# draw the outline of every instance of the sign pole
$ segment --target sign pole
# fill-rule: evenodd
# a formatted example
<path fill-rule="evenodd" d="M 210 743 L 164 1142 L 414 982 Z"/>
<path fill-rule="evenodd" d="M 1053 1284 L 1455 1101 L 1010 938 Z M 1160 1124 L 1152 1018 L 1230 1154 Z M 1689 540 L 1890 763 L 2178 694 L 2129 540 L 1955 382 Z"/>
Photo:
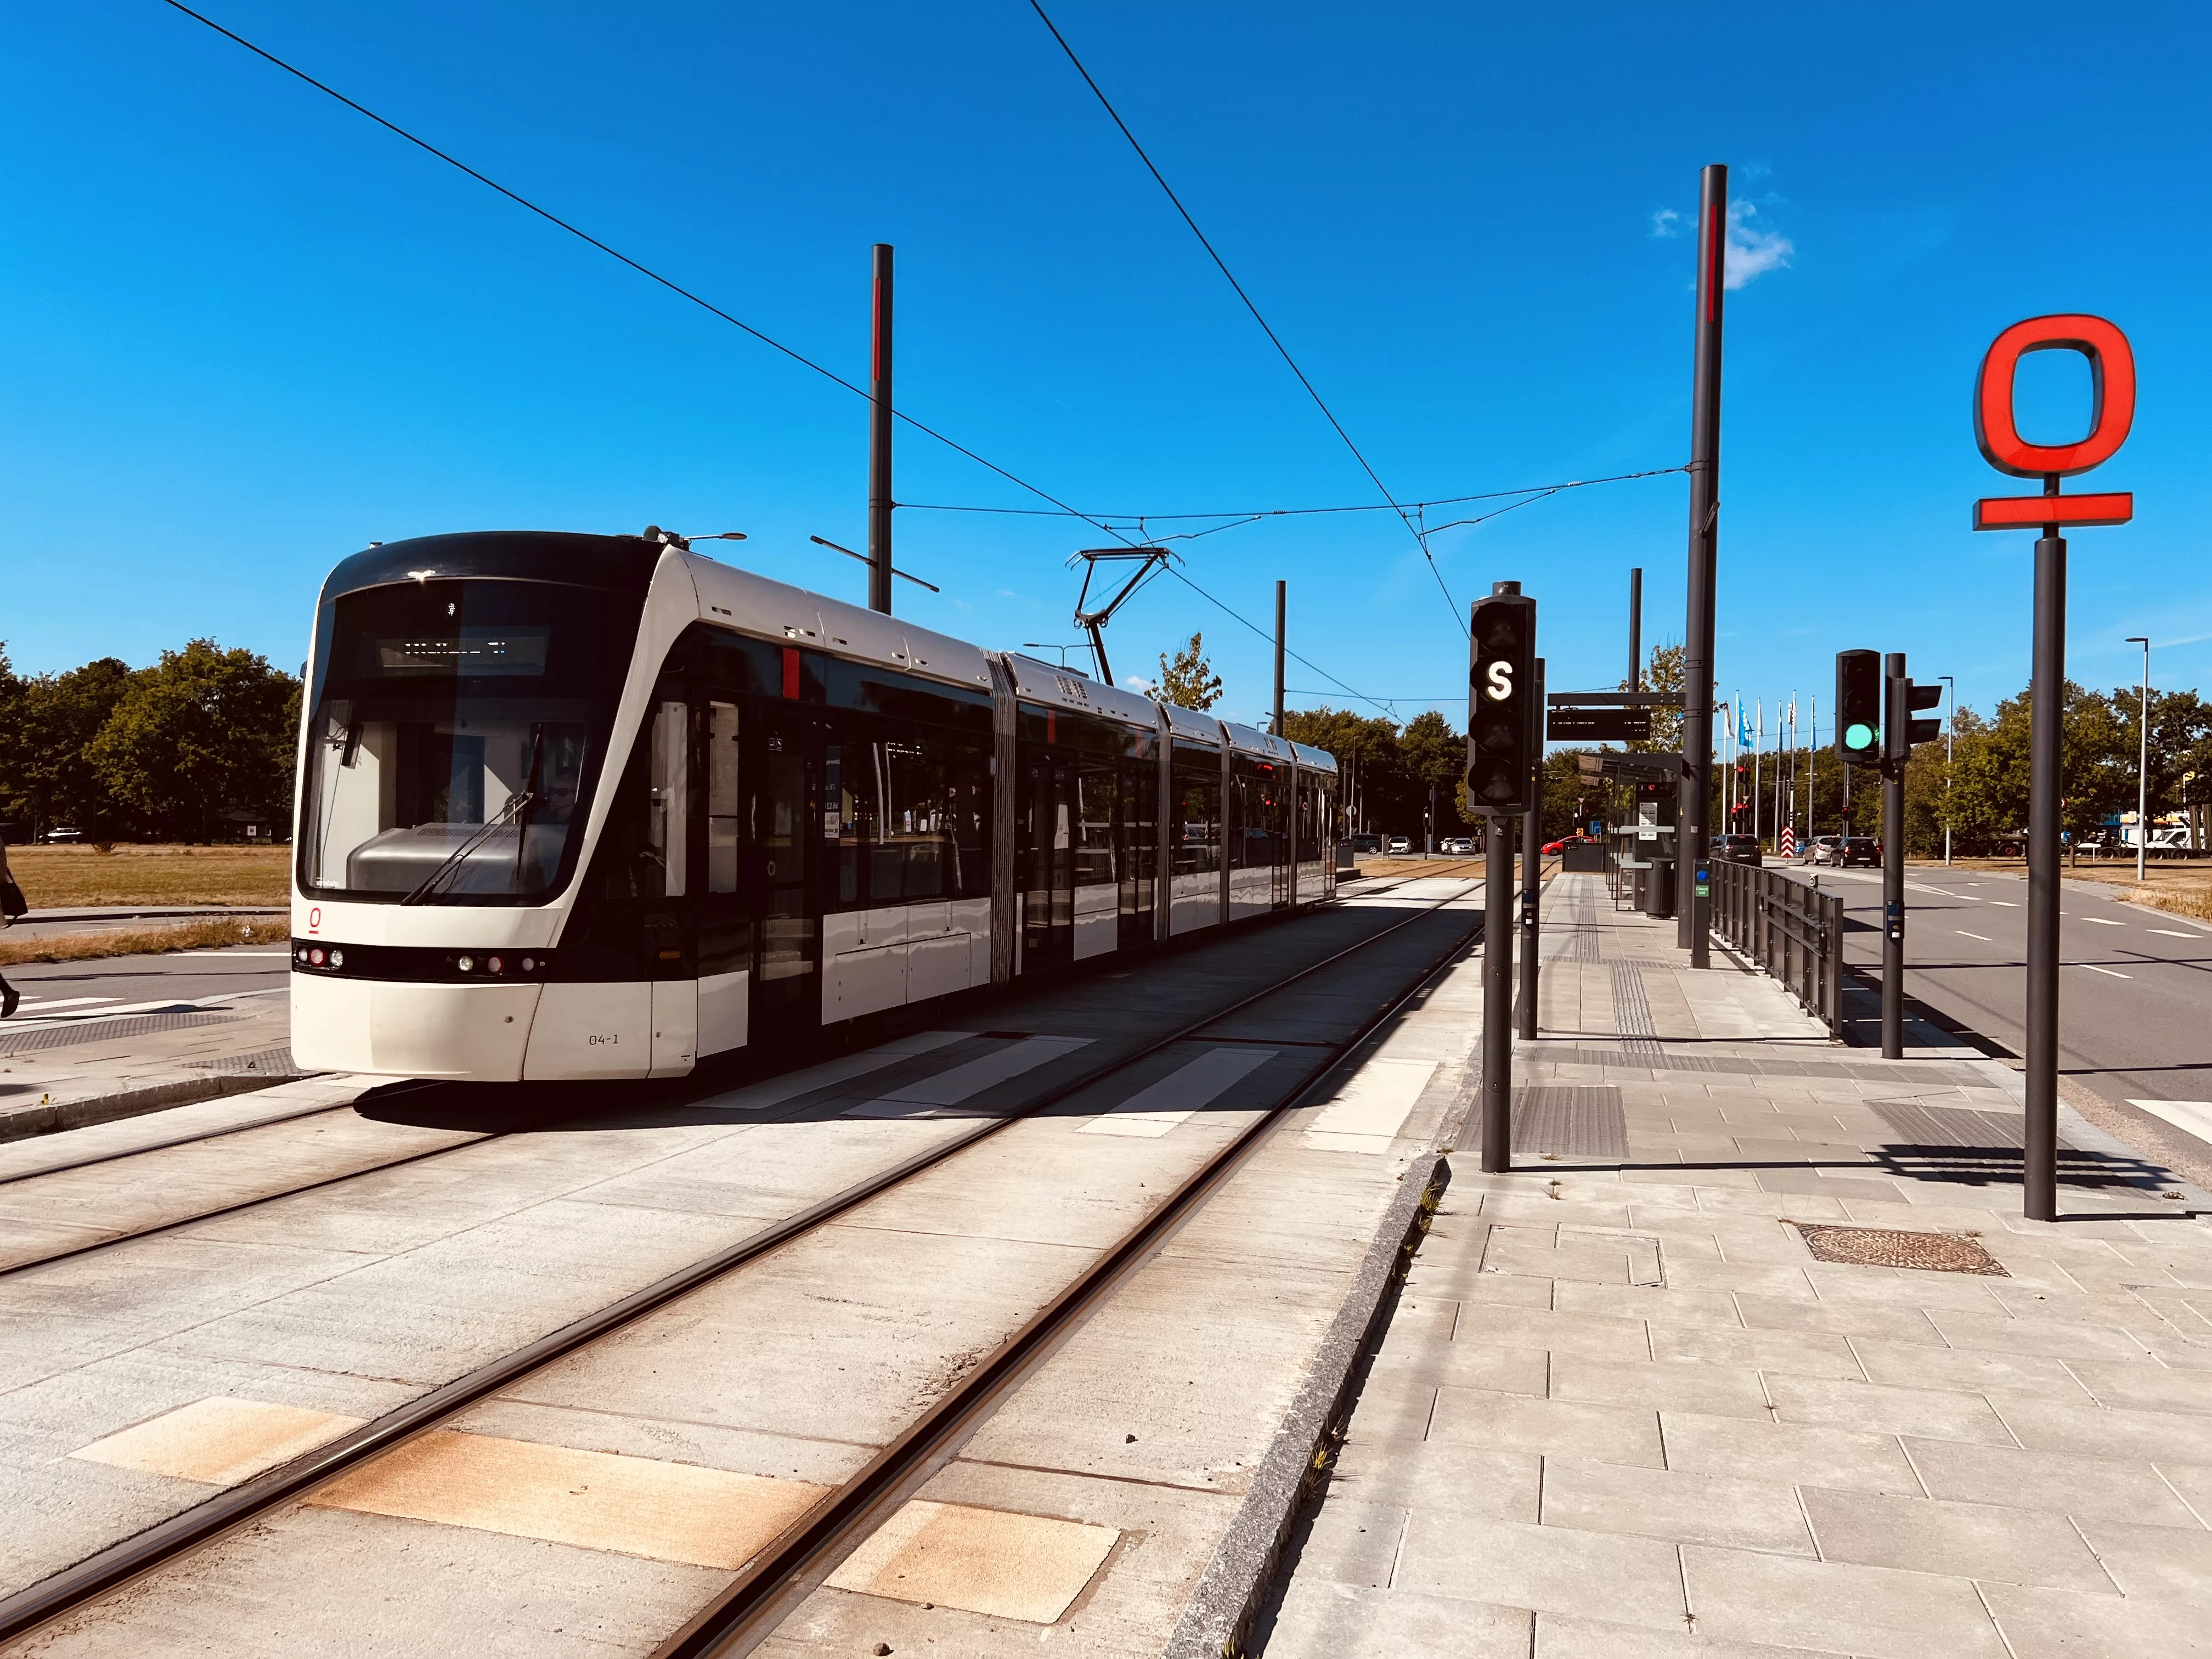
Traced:
<path fill-rule="evenodd" d="M 2052 523 L 2036 543 L 2032 658 L 2028 862 L 2030 890 L 2027 962 L 2025 1085 L 2024 1213 L 2027 1218 L 2057 1221 L 2057 1093 L 2060 933 L 2059 890 L 2067 543 Z M 2057 495 L 2055 476 L 2046 493 Z"/>
<path fill-rule="evenodd" d="M 2057 1153 L 2061 822 L 2063 793 L 2064 641 L 2067 543 L 2059 532 L 2066 525 L 2124 525 L 2134 516 L 2131 492 L 2063 494 L 2061 480 L 2097 467 L 2116 453 L 2130 432 L 2136 377 L 2131 347 L 2122 331 L 2106 319 L 2074 313 L 2028 319 L 2003 330 L 1985 353 L 1978 376 L 1973 404 L 1977 441 L 1986 460 L 2001 472 L 2044 481 L 2040 496 L 1982 498 L 1973 508 L 1974 530 L 2040 528 L 2035 562 L 2030 713 L 2029 898 L 2024 1082 L 2026 1096 L 2022 1212 L 2029 1219 L 2057 1220 Z M 2056 349 L 2080 352 L 2091 368 L 2093 405 L 2090 431 L 2081 441 L 2064 445 L 2031 444 L 2019 434 L 2013 405 L 2018 361 L 2028 352 Z"/>
<path fill-rule="evenodd" d="M 1510 1114 L 1513 1027 L 1512 921 L 1513 877 L 1509 814 L 1493 811 L 1486 814 L 1486 848 L 1483 997 L 1482 1121 L 1480 1167 L 1486 1172 L 1502 1172 L 1510 1169 Z"/>

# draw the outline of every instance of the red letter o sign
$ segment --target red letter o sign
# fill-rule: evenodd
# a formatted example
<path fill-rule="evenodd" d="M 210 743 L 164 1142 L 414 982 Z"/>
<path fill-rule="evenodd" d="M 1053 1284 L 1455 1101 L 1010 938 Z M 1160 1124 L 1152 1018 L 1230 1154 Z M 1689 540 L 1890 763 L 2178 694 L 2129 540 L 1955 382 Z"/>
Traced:
<path fill-rule="evenodd" d="M 1995 469 L 2021 477 L 2066 476 L 2088 471 L 2111 458 L 2129 435 L 2135 405 L 2136 378 L 2131 349 L 2124 335 L 2110 321 L 2089 315 L 2063 314 L 2030 319 L 2007 328 L 1988 349 L 1978 377 L 1974 404 L 1976 436 L 1984 456 Z M 2075 349 L 2089 360 L 2093 387 L 2092 428 L 2084 439 L 2069 445 L 2046 446 L 2027 443 L 2018 434 L 2014 416 L 2014 380 L 2020 358 L 2027 352 L 2054 349 Z"/>

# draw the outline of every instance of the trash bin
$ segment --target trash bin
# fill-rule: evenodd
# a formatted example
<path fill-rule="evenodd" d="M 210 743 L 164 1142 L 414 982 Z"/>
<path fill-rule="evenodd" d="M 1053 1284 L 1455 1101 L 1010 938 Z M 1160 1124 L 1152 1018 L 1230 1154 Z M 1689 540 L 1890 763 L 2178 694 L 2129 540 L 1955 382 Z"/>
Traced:
<path fill-rule="evenodd" d="M 1643 873 L 1644 878 L 1643 910 L 1649 916 L 1659 919 L 1669 918 L 1674 915 L 1676 863 L 1674 858 L 1660 856 L 1651 860 L 1650 869 Z"/>

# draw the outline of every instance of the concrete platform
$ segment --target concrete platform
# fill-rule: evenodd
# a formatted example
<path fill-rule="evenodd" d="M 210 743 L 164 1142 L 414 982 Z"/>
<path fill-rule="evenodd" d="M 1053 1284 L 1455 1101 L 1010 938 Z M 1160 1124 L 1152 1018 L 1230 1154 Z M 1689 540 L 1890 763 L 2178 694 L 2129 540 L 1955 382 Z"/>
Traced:
<path fill-rule="evenodd" d="M 1994 1060 L 1882 1060 L 1828 1044 L 1773 981 L 1724 966 L 1691 975 L 1666 924 L 1612 912 L 1595 877 L 1570 876 L 1547 895 L 1542 1040 L 1516 1050 L 1517 1080 L 1574 1097 L 1550 1103 L 1560 1131 L 1505 1176 L 1458 1167 L 1350 1419 L 1347 1439 L 1255 1643 L 1267 1656 L 2156 1656 L 2212 1652 L 2212 1198 L 2067 1112 L 2059 1224 L 2021 1218 L 2018 1076 Z M 1818 1260 L 1804 1224 L 1967 1236 L 2001 1270 L 1967 1274 Z"/>

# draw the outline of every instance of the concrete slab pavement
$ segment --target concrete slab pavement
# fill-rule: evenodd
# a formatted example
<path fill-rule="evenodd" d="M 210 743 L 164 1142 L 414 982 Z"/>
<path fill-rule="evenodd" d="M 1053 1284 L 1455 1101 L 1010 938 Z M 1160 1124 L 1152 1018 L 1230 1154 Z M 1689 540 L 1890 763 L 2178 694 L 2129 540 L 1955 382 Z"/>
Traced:
<path fill-rule="evenodd" d="M 1833 1046 L 1772 980 L 1724 965 L 1692 975 L 1674 947 L 1674 924 L 1612 911 L 1596 877 L 1567 876 L 1547 895 L 1542 1037 L 1516 1048 L 1522 1121 L 1547 1090 L 1574 1091 L 1512 1174 L 1484 1176 L 1462 1159 L 1372 1362 L 1332 1477 L 1304 1527 L 1256 1650 L 1279 1659 L 1410 1653 L 1625 1656 L 2131 1656 L 2212 1653 L 2212 1237 L 2207 1195 L 2069 1112 L 2059 1224 L 2020 1217 L 2018 1079 L 1996 1061 L 1960 1058 L 1885 1062 Z M 2002 1268 L 1976 1275 L 1815 1260 L 1799 1223 L 1972 1236 Z"/>

